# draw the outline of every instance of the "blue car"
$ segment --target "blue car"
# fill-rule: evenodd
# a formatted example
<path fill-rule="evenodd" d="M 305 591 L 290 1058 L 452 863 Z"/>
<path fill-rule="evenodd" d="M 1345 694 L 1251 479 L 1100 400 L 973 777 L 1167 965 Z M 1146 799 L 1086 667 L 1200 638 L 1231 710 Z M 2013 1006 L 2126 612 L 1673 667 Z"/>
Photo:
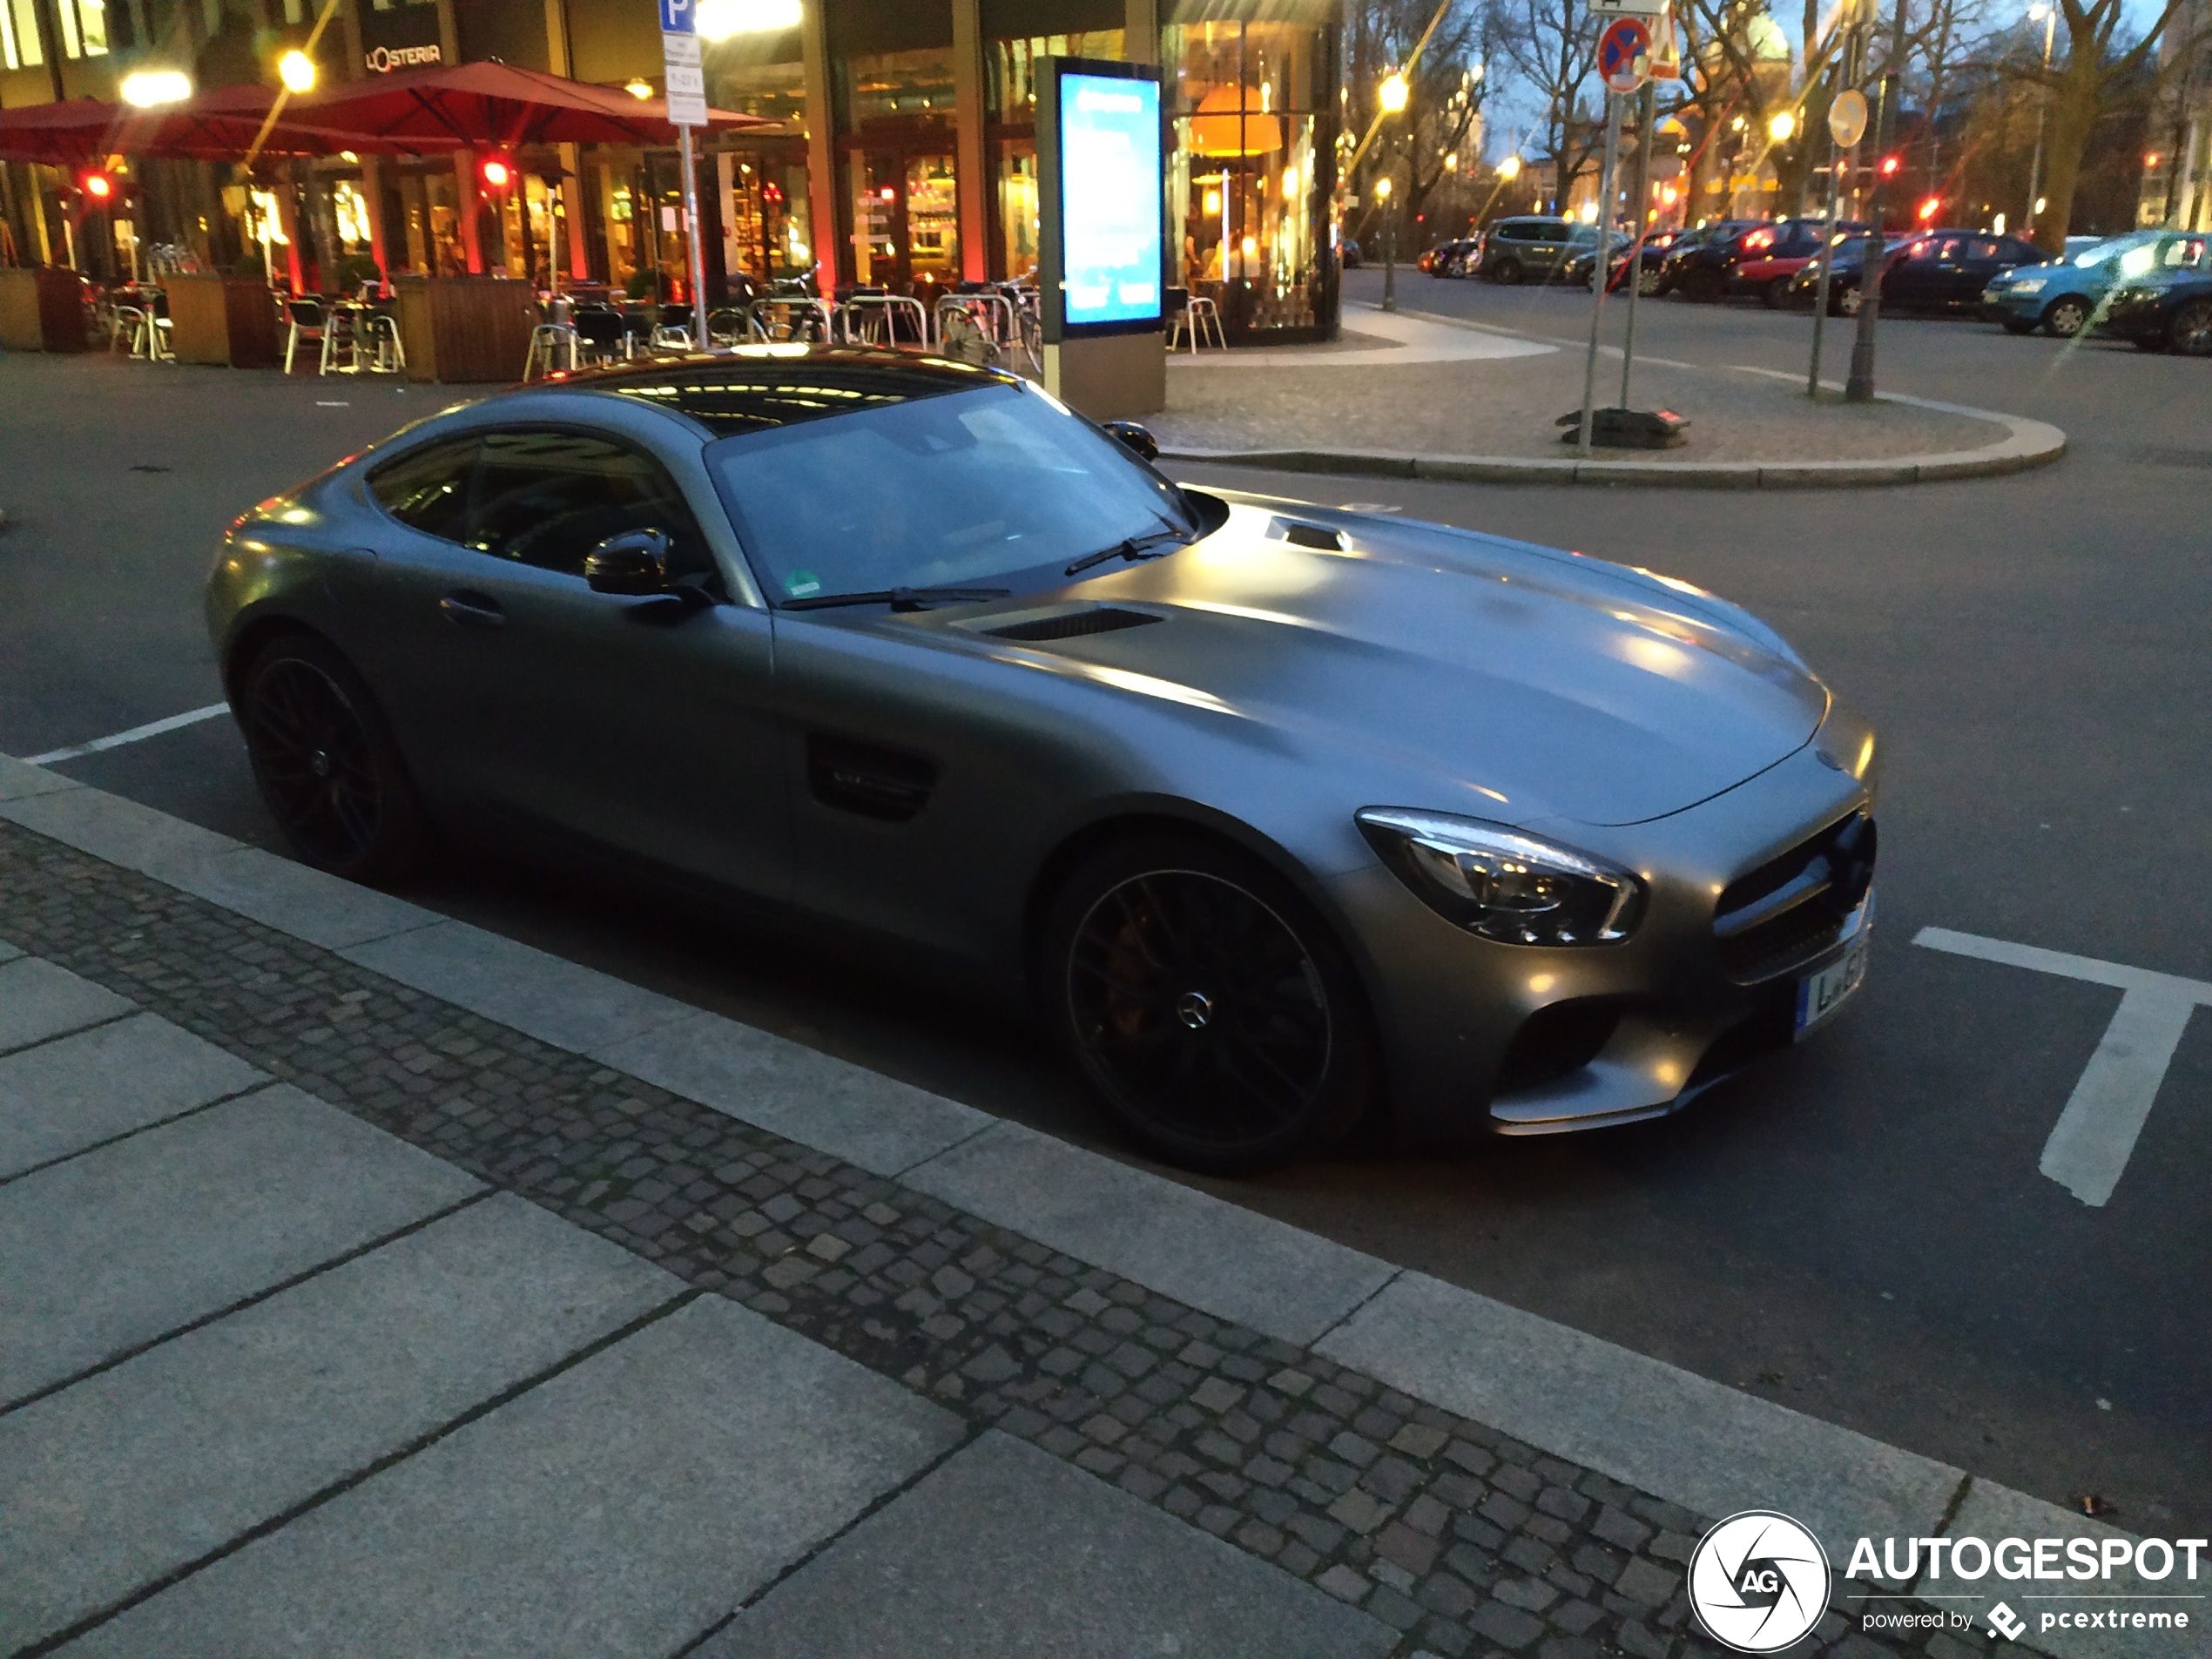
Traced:
<path fill-rule="evenodd" d="M 2010 269 L 1993 279 L 1981 295 L 1985 314 L 2013 334 L 2025 334 L 2040 327 L 2057 337 L 2072 337 L 2094 320 L 2114 287 L 2164 271 L 2207 269 L 2209 239 L 2204 233 L 2149 228 L 2101 240 L 2055 260 Z"/>

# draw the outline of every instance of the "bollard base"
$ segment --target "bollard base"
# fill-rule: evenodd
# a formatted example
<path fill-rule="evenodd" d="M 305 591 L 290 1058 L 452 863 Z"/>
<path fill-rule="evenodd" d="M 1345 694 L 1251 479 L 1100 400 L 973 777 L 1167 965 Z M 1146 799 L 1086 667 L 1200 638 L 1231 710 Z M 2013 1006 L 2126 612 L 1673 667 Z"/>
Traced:
<path fill-rule="evenodd" d="M 1676 448 L 1686 442 L 1687 419 L 1669 410 L 1642 411 L 1613 408 L 1593 410 L 1592 445 L 1621 448 L 1657 449 Z M 1561 442 L 1574 442 L 1578 440 L 1581 413 L 1578 409 L 1559 417 L 1555 424 L 1562 428 Z"/>

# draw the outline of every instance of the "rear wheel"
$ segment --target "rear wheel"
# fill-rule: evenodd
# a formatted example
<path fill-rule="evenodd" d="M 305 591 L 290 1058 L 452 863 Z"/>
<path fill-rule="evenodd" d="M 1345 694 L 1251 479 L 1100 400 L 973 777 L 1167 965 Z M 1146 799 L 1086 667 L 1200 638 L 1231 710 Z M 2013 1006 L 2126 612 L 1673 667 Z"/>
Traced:
<path fill-rule="evenodd" d="M 2079 333 L 2087 321 L 2088 310 L 2084 301 L 2074 296 L 2063 296 L 2050 304 L 2044 312 L 2041 320 L 2042 326 L 2053 336 L 2068 338 Z"/>
<path fill-rule="evenodd" d="M 287 633 L 259 649 L 239 678 L 237 710 L 256 784 L 286 837 L 304 862 L 352 880 L 388 884 L 419 869 L 430 846 L 428 825 L 396 745 L 368 688 L 338 651 L 313 635 Z"/>
<path fill-rule="evenodd" d="M 1659 269 L 1640 266 L 1637 281 L 1639 293 L 1644 297 L 1656 297 L 1663 291 L 1663 277 Z"/>
<path fill-rule="evenodd" d="M 1161 833 L 1116 844 L 1087 859 L 1065 881 L 1044 920 L 1041 967 L 1051 1020 L 1089 1082 L 1134 1138 L 1158 1157 L 1185 1167 L 1223 1173 L 1251 1170 L 1324 1150 L 1342 1138 L 1369 1109 L 1379 1069 L 1363 998 L 1348 960 L 1325 925 L 1284 881 L 1253 860 L 1202 838 Z"/>
<path fill-rule="evenodd" d="M 1862 298 L 1858 287 L 1852 285 L 1835 293 L 1831 300 L 1831 310 L 1836 314 L 1855 318 L 1860 310 Z"/>
<path fill-rule="evenodd" d="M 2178 354 L 2195 356 L 2212 356 L 2212 302 L 2199 300 L 2184 305 L 2176 314 L 2168 331 L 2169 348 Z"/>
<path fill-rule="evenodd" d="M 1788 305 L 1792 278 L 1778 276 L 1769 280 L 1762 289 L 1762 297 L 1768 308 L 1781 309 Z"/>

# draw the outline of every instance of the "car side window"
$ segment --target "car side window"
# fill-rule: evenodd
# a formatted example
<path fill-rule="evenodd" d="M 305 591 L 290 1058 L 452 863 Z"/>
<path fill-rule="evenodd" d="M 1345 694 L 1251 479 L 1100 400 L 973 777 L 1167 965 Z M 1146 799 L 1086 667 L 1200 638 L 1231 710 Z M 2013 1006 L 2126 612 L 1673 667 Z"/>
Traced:
<path fill-rule="evenodd" d="M 670 538 L 670 571 L 675 576 L 713 571 L 712 560 L 695 520 L 677 487 L 658 463 L 636 449 L 597 435 L 565 428 L 501 429 L 483 434 L 473 479 L 464 544 L 489 556 L 578 577 L 589 555 L 604 539 L 632 529 L 656 529 Z"/>
<path fill-rule="evenodd" d="M 1977 239 L 1969 245 L 1967 257 L 1975 260 L 1997 260 L 2006 256 L 2006 249 L 1997 240 L 1987 239 Z"/>
<path fill-rule="evenodd" d="M 472 435 L 424 445 L 373 469 L 368 478 L 369 490 L 384 510 L 404 523 L 425 534 L 456 543 L 464 539 L 469 475 L 478 441 Z"/>

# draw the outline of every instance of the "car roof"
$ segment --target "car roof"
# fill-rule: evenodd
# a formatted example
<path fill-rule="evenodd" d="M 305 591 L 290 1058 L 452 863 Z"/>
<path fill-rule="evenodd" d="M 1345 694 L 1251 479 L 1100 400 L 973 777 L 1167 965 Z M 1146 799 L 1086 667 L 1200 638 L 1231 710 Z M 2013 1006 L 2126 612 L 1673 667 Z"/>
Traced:
<path fill-rule="evenodd" d="M 941 358 L 889 350 L 791 343 L 737 347 L 711 352 L 666 355 L 563 374 L 515 388 L 516 395 L 560 388 L 631 398 L 683 415 L 719 436 L 765 430 L 846 413 L 1015 381 L 1012 374 Z"/>

